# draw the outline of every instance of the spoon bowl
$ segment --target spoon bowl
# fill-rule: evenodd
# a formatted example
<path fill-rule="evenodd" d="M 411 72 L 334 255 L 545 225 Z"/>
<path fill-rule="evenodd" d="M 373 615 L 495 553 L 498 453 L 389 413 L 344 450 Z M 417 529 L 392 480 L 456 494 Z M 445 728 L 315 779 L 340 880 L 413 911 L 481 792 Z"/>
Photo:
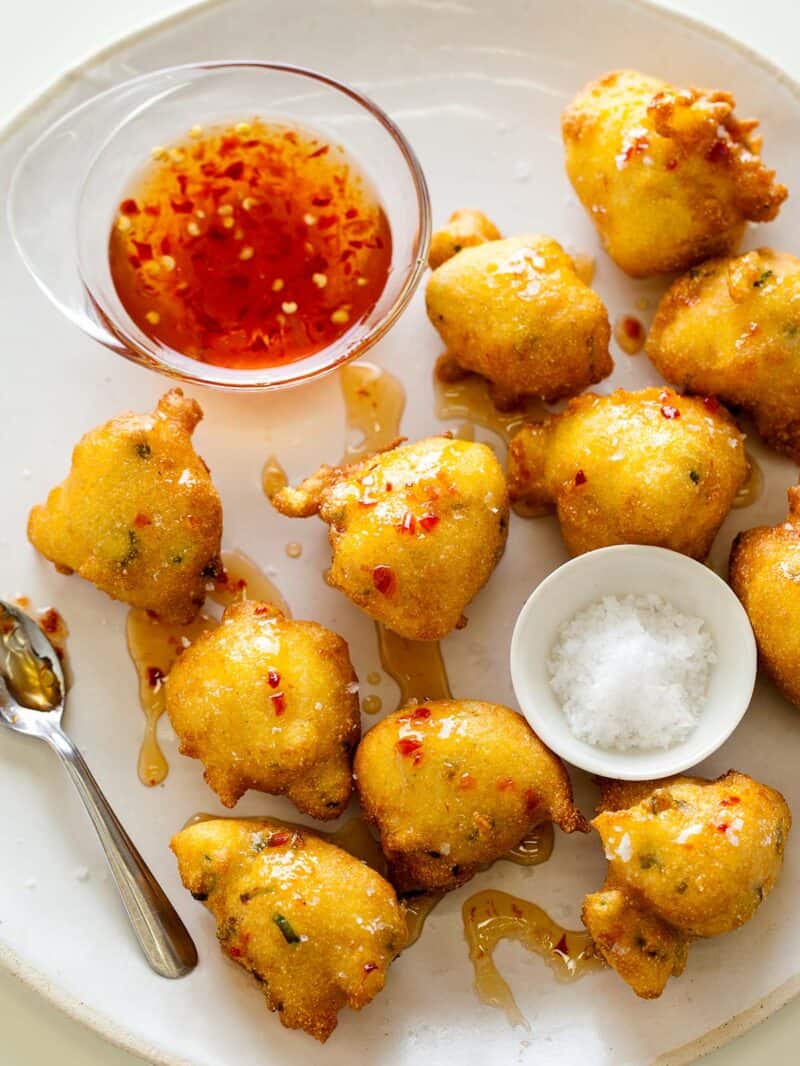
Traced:
<path fill-rule="evenodd" d="M 66 687 L 63 671 L 59 658 L 48 638 L 32 618 L 15 605 L 0 600 L 0 718 L 4 724 L 15 731 L 31 735 L 38 735 L 50 725 L 60 726 L 63 713 Z"/>

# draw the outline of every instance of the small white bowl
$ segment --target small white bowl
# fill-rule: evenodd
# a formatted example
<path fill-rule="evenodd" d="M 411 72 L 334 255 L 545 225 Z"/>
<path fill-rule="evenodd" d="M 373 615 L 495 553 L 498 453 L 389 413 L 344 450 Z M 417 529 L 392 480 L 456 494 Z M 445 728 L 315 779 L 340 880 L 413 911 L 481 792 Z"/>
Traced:
<path fill-rule="evenodd" d="M 510 655 L 511 679 L 521 710 L 538 736 L 566 761 L 589 772 L 606 777 L 627 780 L 657 779 L 681 772 L 697 764 L 718 749 L 736 728 L 751 700 L 757 669 L 756 643 L 746 612 L 728 585 L 710 569 L 688 557 L 666 549 L 634 545 L 618 545 L 586 553 L 560 566 L 534 590 L 519 614 L 512 637 Z M 691 734 L 684 741 L 668 749 L 617 751 L 594 746 L 573 735 L 550 683 L 547 661 L 559 627 L 583 608 L 605 596 L 643 595 L 655 592 L 684 613 L 704 619 L 713 638 L 717 660 L 711 669 L 706 703 Z"/>

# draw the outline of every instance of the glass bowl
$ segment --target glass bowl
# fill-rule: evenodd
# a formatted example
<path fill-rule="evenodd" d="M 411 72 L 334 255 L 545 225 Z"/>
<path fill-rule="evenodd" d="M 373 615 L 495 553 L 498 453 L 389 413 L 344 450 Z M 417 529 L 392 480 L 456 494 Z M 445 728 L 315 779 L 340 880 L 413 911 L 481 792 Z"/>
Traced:
<path fill-rule="evenodd" d="M 376 104 L 354 89 L 322 73 L 280 63 L 247 61 L 197 63 L 159 70 L 121 84 L 93 98 L 61 118 L 34 142 L 20 161 L 13 177 L 8 202 L 9 225 L 17 248 L 37 283 L 60 310 L 92 337 L 128 359 L 178 379 L 222 388 L 263 390 L 294 385 L 322 375 L 364 353 L 392 326 L 411 298 L 425 268 L 430 236 L 430 204 L 425 178 L 415 154 L 398 127 Z M 372 310 L 325 348 L 293 363 L 254 369 L 234 369 L 202 362 L 187 356 L 143 332 L 126 311 L 113 285 L 108 256 L 108 240 L 121 198 L 155 145 L 174 143 L 193 126 L 237 121 L 255 114 L 267 121 L 303 127 L 339 144 L 353 157 L 377 192 L 392 230 L 392 256 L 387 283 Z"/>

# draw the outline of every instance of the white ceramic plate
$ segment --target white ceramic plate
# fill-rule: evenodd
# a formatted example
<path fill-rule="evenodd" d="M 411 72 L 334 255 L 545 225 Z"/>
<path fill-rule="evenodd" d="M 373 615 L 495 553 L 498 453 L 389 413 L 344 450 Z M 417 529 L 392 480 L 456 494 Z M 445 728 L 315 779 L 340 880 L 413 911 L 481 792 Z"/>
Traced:
<path fill-rule="evenodd" d="M 501 864 L 446 899 L 429 921 L 423 939 L 393 966 L 386 991 L 360 1015 L 343 1011 L 338 1031 L 323 1049 L 301 1033 L 288 1033 L 265 1010 L 257 988 L 218 953 L 211 917 L 181 889 L 167 841 L 188 815 L 199 809 L 218 810 L 195 762 L 178 757 L 167 729 L 162 730 L 173 767 L 164 787 L 147 791 L 136 780 L 135 759 L 142 724 L 124 638 L 125 610 L 76 578 L 62 578 L 32 553 L 24 536 L 27 511 L 66 470 L 71 446 L 86 428 L 126 407 L 148 410 L 167 383 L 97 347 L 59 317 L 26 274 L 0 230 L 0 291 L 3 295 L 2 508 L 0 591 L 58 605 L 69 620 L 75 676 L 66 720 L 118 812 L 192 930 L 203 960 L 193 976 L 172 984 L 152 976 L 137 951 L 79 803 L 47 751 L 18 737 L 0 736 L 0 844 L 4 858 L 0 890 L 0 944 L 5 960 L 45 994 L 116 1041 L 162 1063 L 271 1066 L 297 1061 L 343 1066 L 362 1060 L 380 1064 L 522 1062 L 635 1066 L 655 1060 L 684 1063 L 777 1006 L 800 985 L 800 929 L 795 905 L 800 882 L 800 831 L 790 840 L 783 879 L 755 919 L 735 934 L 693 946 L 686 972 L 657 1002 L 638 1001 L 610 971 L 561 987 L 539 960 L 507 944 L 497 954 L 531 1030 L 510 1029 L 502 1014 L 477 1003 L 460 924 L 460 905 L 472 891 L 492 885 L 535 899 L 562 922 L 577 924 L 582 895 L 602 882 L 604 861 L 596 839 L 559 837 L 551 863 L 532 871 Z M 678 81 L 733 89 L 744 113 L 763 117 L 767 159 L 791 186 L 800 168 L 800 93 L 777 71 L 731 42 L 673 15 L 627 0 L 497 0 L 483 7 L 458 0 L 232 0 L 207 4 L 120 44 L 64 79 L 9 130 L 0 149 L 0 200 L 20 152 L 54 117 L 106 86 L 152 68 L 207 58 L 275 58 L 328 70 L 371 94 L 404 128 L 428 173 L 437 221 L 459 206 L 480 205 L 507 231 L 542 229 L 576 250 L 598 253 L 597 287 L 614 317 L 663 286 L 626 280 L 604 256 L 563 175 L 559 111 L 580 84 L 610 67 L 636 65 Z M 196 392 L 207 412 L 196 441 L 213 470 L 225 503 L 225 541 L 273 568 L 298 617 L 313 617 L 345 634 L 362 677 L 378 664 L 372 625 L 320 579 L 328 551 L 321 522 L 291 523 L 270 511 L 258 489 L 264 455 L 277 449 L 294 478 L 342 452 L 344 415 L 334 377 L 301 391 L 261 397 Z M 507 647 L 516 613 L 535 584 L 566 557 L 554 520 L 513 521 L 508 552 L 470 611 L 470 626 L 444 643 L 455 694 L 512 703 Z M 714 775 L 733 765 L 781 789 L 800 812 L 795 746 L 800 718 L 762 681 L 742 726 L 703 771 Z M 434 416 L 430 370 L 440 345 L 425 319 L 421 296 L 373 354 L 402 378 L 410 395 L 402 430 L 412 438 L 443 427 Z M 758 503 L 728 519 L 712 554 L 718 569 L 737 530 L 785 515 L 785 492 L 797 470 L 754 445 L 768 485 Z M 776 224 L 752 232 L 749 244 L 769 242 L 796 252 L 800 199 L 790 199 Z M 617 353 L 617 371 L 601 388 L 636 387 L 656 378 L 645 360 Z M 283 802 L 250 795 L 241 811 L 291 814 Z M 588 812 L 595 796 L 589 781 L 575 774 L 579 799 Z M 302 540 L 303 556 L 294 562 L 283 553 L 288 539 Z M 395 693 L 387 680 L 381 693 L 389 706 Z"/>

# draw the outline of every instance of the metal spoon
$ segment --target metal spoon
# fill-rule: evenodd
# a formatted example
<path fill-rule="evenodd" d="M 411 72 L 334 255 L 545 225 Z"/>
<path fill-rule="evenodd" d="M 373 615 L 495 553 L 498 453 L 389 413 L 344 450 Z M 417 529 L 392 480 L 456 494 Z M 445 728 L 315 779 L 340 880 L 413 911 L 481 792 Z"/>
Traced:
<path fill-rule="evenodd" d="M 60 726 L 65 700 L 64 677 L 58 657 L 51 643 L 35 622 L 15 606 L 0 600 L 0 723 L 13 730 L 48 742 L 61 759 L 80 795 L 99 837 L 136 936 L 148 963 L 157 974 L 169 978 L 178 978 L 190 972 L 198 961 L 196 949 L 186 928 L 113 812 L 78 750 Z"/>

